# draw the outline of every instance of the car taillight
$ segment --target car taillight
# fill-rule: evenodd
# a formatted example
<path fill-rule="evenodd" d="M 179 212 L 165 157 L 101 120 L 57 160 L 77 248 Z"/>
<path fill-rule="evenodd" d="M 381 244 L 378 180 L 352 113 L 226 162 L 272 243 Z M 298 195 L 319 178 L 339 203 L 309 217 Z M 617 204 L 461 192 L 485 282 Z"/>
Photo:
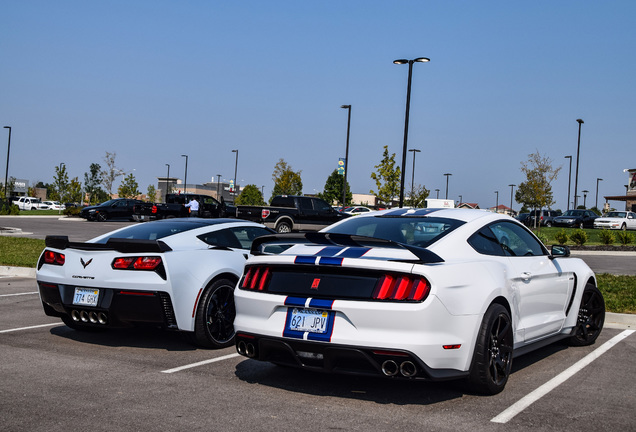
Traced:
<path fill-rule="evenodd" d="M 47 249 L 44 253 L 44 262 L 48 264 L 56 265 L 60 265 L 60 266 L 64 265 L 65 261 L 65 255 L 60 253 L 48 250 Z"/>
<path fill-rule="evenodd" d="M 266 291 L 271 277 L 271 267 L 253 266 L 247 269 L 247 272 L 244 277 L 241 286 L 242 289 L 249 290 Z"/>
<path fill-rule="evenodd" d="M 430 292 L 430 284 L 425 278 L 402 275 L 398 275 L 386 274 L 379 279 L 373 293 L 373 298 L 379 300 L 417 301 L 424 301 Z"/>
<path fill-rule="evenodd" d="M 153 205 L 152 208 L 152 214 L 156 214 L 158 210 L 156 205 Z"/>
<path fill-rule="evenodd" d="M 268 217 L 270 213 L 270 210 L 268 209 L 262 209 L 262 211 L 261 218 L 264 219 Z"/>
<path fill-rule="evenodd" d="M 145 257 L 121 257 L 115 258 L 112 264 L 112 269 L 129 270 L 143 270 L 154 271 L 161 265 L 162 261 L 161 257 L 153 256 L 149 256 Z"/>

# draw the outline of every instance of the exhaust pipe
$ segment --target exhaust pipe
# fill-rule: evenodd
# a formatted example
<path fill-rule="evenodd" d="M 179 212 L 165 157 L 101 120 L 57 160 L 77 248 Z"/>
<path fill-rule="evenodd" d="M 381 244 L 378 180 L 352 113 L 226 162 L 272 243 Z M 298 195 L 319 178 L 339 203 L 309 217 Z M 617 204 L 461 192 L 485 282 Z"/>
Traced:
<path fill-rule="evenodd" d="M 96 324 L 97 324 L 98 320 L 97 315 L 97 313 L 92 311 L 92 312 L 89 313 L 89 319 L 91 323 Z"/>
<path fill-rule="evenodd" d="M 81 311 L 80 314 L 80 318 L 82 322 L 88 322 L 89 320 L 89 316 L 87 312 L 85 311 Z"/>
<path fill-rule="evenodd" d="M 256 352 L 255 348 L 253 344 L 250 343 L 246 345 L 246 355 L 251 358 L 254 358 L 256 353 Z"/>
<path fill-rule="evenodd" d="M 400 368 L 400 373 L 405 377 L 411 377 L 417 374 L 417 369 L 415 365 L 410 361 L 406 361 L 401 363 Z"/>
<path fill-rule="evenodd" d="M 107 316 L 105 313 L 101 312 L 98 314 L 97 315 L 97 320 L 99 324 L 105 325 L 107 322 Z"/>
<path fill-rule="evenodd" d="M 237 352 L 241 355 L 246 356 L 247 349 L 246 344 L 244 341 L 239 341 L 237 345 Z"/>
<path fill-rule="evenodd" d="M 77 310 L 73 310 L 71 313 L 71 316 L 74 321 L 80 321 L 80 315 L 78 311 Z"/>
<path fill-rule="evenodd" d="M 387 376 L 394 376 L 399 372 L 399 368 L 396 362 L 392 360 L 387 360 L 382 363 L 382 372 Z"/>

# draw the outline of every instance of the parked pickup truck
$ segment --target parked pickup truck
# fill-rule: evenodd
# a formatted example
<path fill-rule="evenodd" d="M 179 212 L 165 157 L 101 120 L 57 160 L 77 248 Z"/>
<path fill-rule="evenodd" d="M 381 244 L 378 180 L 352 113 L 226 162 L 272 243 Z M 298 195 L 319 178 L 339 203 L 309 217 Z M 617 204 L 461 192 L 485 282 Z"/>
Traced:
<path fill-rule="evenodd" d="M 188 217 L 190 209 L 184 206 L 194 198 L 199 202 L 199 217 L 208 218 L 234 217 L 236 210 L 234 206 L 229 206 L 222 202 L 217 201 L 215 198 L 206 195 L 183 193 L 185 194 L 168 194 L 166 198 L 166 203 L 142 203 L 136 204 L 133 208 L 133 219 L 137 221 L 144 221 L 168 218 Z"/>
<path fill-rule="evenodd" d="M 48 205 L 44 205 L 39 198 L 31 197 L 21 197 L 13 202 L 13 204 L 18 206 L 20 210 L 29 210 L 48 209 Z"/>
<path fill-rule="evenodd" d="M 236 206 L 236 217 L 261 223 L 275 230 L 279 233 L 283 233 L 302 230 L 307 231 L 317 231 L 331 224 L 350 216 L 339 212 L 334 209 L 324 200 L 314 197 L 281 195 L 274 197 L 270 206 Z"/>

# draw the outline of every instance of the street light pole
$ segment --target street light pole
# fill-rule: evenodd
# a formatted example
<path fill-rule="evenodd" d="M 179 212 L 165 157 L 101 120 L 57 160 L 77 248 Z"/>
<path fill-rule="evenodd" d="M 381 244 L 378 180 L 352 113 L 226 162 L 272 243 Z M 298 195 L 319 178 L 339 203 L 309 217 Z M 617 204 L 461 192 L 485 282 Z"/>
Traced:
<path fill-rule="evenodd" d="M 9 129 L 8 142 L 7 155 L 6 168 L 5 175 L 4 192 L 5 198 L 7 201 L 7 203 L 9 203 L 7 194 L 8 188 L 8 180 L 9 158 L 10 154 L 11 132 L 11 126 L 5 126 L 3 127 Z"/>
<path fill-rule="evenodd" d="M 187 175 L 188 159 L 188 155 L 183 154 L 180 156 L 185 157 L 186 162 L 185 163 L 185 168 L 184 185 L 184 194 L 186 193 L 187 189 Z"/>
<path fill-rule="evenodd" d="M 601 178 L 597 178 L 596 185 L 596 194 L 595 207 L 598 211 L 598 197 L 599 181 L 603 181 L 603 179 Z"/>
<path fill-rule="evenodd" d="M 448 192 L 449 176 L 453 175 L 450 173 L 445 173 L 444 176 L 446 176 L 446 194 L 445 199 L 448 199 Z"/>
<path fill-rule="evenodd" d="M 231 151 L 236 153 L 235 162 L 235 166 L 234 185 L 234 195 L 235 199 L 234 200 L 236 199 L 237 181 L 237 171 L 239 150 L 235 149 Z"/>
<path fill-rule="evenodd" d="M 219 202 L 221 202 L 222 196 L 220 189 L 220 182 L 221 174 L 217 174 L 217 198 Z"/>
<path fill-rule="evenodd" d="M 422 57 L 411 60 L 403 59 L 394 60 L 394 64 L 409 64 L 408 74 L 407 95 L 406 102 L 405 121 L 404 134 L 403 151 L 401 169 L 400 198 L 399 196 L 399 208 L 403 207 L 404 197 L 405 166 L 406 161 L 408 134 L 410 103 L 410 99 L 412 76 L 412 68 L 414 62 L 430 62 L 429 58 Z"/>
<path fill-rule="evenodd" d="M 415 159 L 416 153 L 421 152 L 421 150 L 417 149 L 409 149 L 410 152 L 413 152 L 413 160 L 412 179 L 411 198 L 411 203 L 414 207 L 414 183 L 415 163 Z"/>
<path fill-rule="evenodd" d="M 581 191 L 584 193 L 584 207 L 587 208 L 586 205 L 586 199 L 587 193 L 590 191 L 586 190 Z"/>
<path fill-rule="evenodd" d="M 572 161 L 572 157 L 571 155 L 563 157 L 569 159 L 569 166 L 568 183 L 568 187 L 567 206 L 567 210 L 571 209 L 570 208 L 570 193 L 571 181 Z"/>
<path fill-rule="evenodd" d="M 513 190 L 516 185 L 515 184 L 511 184 L 507 186 L 509 186 L 511 187 L 510 204 L 510 215 L 512 216 L 514 212 L 513 211 Z"/>
<path fill-rule="evenodd" d="M 342 209 L 346 208 L 346 193 L 347 185 L 348 163 L 349 142 L 350 132 L 351 106 L 352 105 L 341 105 L 341 108 L 348 110 L 347 133 L 346 140 L 346 145 L 344 175 L 343 181 L 342 204 Z"/>
<path fill-rule="evenodd" d="M 463 201 L 463 196 L 461 195 L 459 195 L 459 205 L 461 205 Z"/>
<path fill-rule="evenodd" d="M 164 200 L 167 202 L 167 196 L 169 192 L 170 182 L 169 180 L 170 176 L 170 164 L 165 164 L 167 167 L 166 187 L 166 191 Z"/>
<path fill-rule="evenodd" d="M 439 199 L 439 195 L 440 189 L 435 189 L 436 193 L 436 199 Z"/>
<path fill-rule="evenodd" d="M 578 141 L 577 148 L 576 171 L 575 177 L 574 200 L 574 209 L 578 208 L 577 207 L 578 199 L 577 190 L 578 192 L 578 184 L 579 162 L 580 145 L 581 129 L 581 125 L 585 122 L 581 119 L 577 119 L 578 125 L 579 123 L 578 130 Z"/>
<path fill-rule="evenodd" d="M 496 195 L 496 201 L 495 212 L 498 213 L 498 197 L 499 191 L 495 191 Z"/>

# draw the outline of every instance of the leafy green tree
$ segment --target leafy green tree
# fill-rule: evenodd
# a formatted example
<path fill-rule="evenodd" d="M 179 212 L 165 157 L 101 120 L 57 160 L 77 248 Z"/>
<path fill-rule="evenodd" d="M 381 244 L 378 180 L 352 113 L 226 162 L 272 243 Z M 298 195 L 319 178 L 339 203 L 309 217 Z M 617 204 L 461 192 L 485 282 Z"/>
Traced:
<path fill-rule="evenodd" d="M 329 176 L 326 181 L 323 192 L 319 194 L 320 198 L 324 199 L 327 203 L 331 204 L 342 201 L 343 193 L 344 176 L 338 174 L 337 170 L 334 170 Z M 347 182 L 346 195 L 345 199 L 347 203 L 351 203 L 352 199 L 352 195 L 349 182 Z"/>
<path fill-rule="evenodd" d="M 370 193 L 376 195 L 378 199 L 386 205 L 390 206 L 394 197 L 400 194 L 400 178 L 401 172 L 400 168 L 395 166 L 395 153 L 389 156 L 388 146 L 384 145 L 383 157 L 380 163 L 375 166 L 377 172 L 371 173 L 371 178 L 376 182 L 377 192 L 370 189 Z"/>
<path fill-rule="evenodd" d="M 100 193 L 104 191 L 99 188 L 103 181 L 101 170 L 101 166 L 96 163 L 92 163 L 89 169 L 89 173 L 84 173 L 84 189 L 88 199 L 89 204 L 96 204 L 102 200 L 99 199 Z"/>
<path fill-rule="evenodd" d="M 149 202 L 153 202 L 157 201 L 157 191 L 154 185 L 150 184 L 147 189 L 147 201 Z M 162 202 L 160 196 L 158 202 Z"/>
<path fill-rule="evenodd" d="M 288 164 L 281 158 L 275 167 L 272 177 L 275 185 L 274 186 L 272 194 L 272 198 L 278 195 L 302 195 L 302 188 L 301 171 L 295 172 L 289 164 Z"/>
<path fill-rule="evenodd" d="M 239 196 L 236 198 L 235 203 L 237 205 L 264 205 L 265 203 L 263 196 L 260 189 L 256 185 L 250 184 L 244 187 L 241 192 Z"/>
<path fill-rule="evenodd" d="M 131 172 L 122 182 L 118 189 L 118 194 L 120 198 L 133 198 L 137 196 L 141 193 L 139 190 L 139 186 L 133 174 Z"/>
<path fill-rule="evenodd" d="M 410 196 L 408 201 L 410 206 L 416 208 L 424 208 L 426 203 L 425 200 L 430 196 L 430 191 L 422 185 L 414 185 L 412 196 Z"/>
<path fill-rule="evenodd" d="M 102 183 L 106 190 L 109 195 L 113 195 L 112 194 L 113 187 L 117 177 L 125 175 L 124 171 L 116 167 L 115 162 L 116 157 L 116 153 L 106 152 L 106 156 L 104 158 L 106 165 L 106 169 L 102 170 L 100 173 L 102 179 Z"/>
<path fill-rule="evenodd" d="M 50 199 L 59 201 L 63 202 L 67 201 L 68 190 L 69 184 L 68 176 L 65 164 L 61 164 L 55 167 L 55 172 L 54 181 L 55 189 L 52 191 Z"/>
<path fill-rule="evenodd" d="M 538 152 L 528 155 L 528 161 L 520 163 L 522 166 L 521 171 L 526 175 L 526 180 L 520 184 L 515 194 L 515 201 L 533 209 L 541 209 L 545 207 L 550 208 L 554 203 L 553 194 L 551 184 L 557 177 L 561 167 L 557 168 L 552 168 L 552 162 L 550 158 L 541 156 L 538 150 Z"/>
<path fill-rule="evenodd" d="M 80 183 L 77 176 L 70 181 L 68 188 L 68 195 L 67 193 L 68 202 L 79 203 L 83 202 L 83 196 L 82 183 Z"/>

